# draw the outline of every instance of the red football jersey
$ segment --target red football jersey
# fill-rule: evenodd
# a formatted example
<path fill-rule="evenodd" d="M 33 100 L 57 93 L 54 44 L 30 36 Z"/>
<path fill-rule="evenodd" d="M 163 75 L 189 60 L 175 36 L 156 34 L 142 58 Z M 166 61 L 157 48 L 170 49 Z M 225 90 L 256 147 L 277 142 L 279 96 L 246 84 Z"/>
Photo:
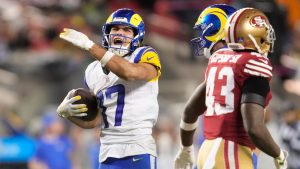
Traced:
<path fill-rule="evenodd" d="M 236 142 L 236 143 L 250 147 L 255 148 L 253 144 L 244 129 L 240 106 L 241 95 L 245 80 L 253 76 L 264 77 L 269 81 L 272 79 L 272 67 L 269 59 L 258 53 L 252 52 L 236 52 L 229 49 L 221 49 L 216 52 L 209 58 L 209 62 L 205 73 L 206 87 L 206 102 L 207 110 L 204 115 L 204 134 L 206 139 L 211 139 L 219 137 Z M 269 93 L 265 103 L 268 104 L 271 97 L 271 91 Z"/>

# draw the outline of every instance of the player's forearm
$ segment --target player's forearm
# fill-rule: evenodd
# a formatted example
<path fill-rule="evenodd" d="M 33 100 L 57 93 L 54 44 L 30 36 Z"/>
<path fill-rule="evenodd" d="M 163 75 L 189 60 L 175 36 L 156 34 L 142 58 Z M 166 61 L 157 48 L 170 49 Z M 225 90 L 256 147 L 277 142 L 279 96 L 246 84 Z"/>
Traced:
<path fill-rule="evenodd" d="M 182 146 L 186 146 L 184 147 L 191 146 L 193 143 L 193 139 L 195 131 L 199 124 L 198 121 L 198 117 L 199 117 L 198 113 L 192 112 L 189 111 L 185 108 L 180 124 L 180 134 Z"/>
<path fill-rule="evenodd" d="M 273 157 L 278 157 L 280 153 L 280 149 L 273 139 L 269 132 L 264 123 L 264 107 L 258 104 L 254 103 L 245 103 L 241 105 L 241 113 L 243 118 L 243 122 L 245 130 L 248 134 L 250 138 L 255 145 L 257 147 L 264 152 L 269 155 Z"/>
<path fill-rule="evenodd" d="M 279 156 L 280 152 L 280 149 L 273 139 L 265 125 L 260 125 L 262 126 L 257 126 L 254 128 L 249 130 L 248 133 L 252 141 L 255 145 L 258 148 L 262 151 L 271 156 L 275 158 Z"/>
<path fill-rule="evenodd" d="M 152 78 L 147 76 L 147 73 L 142 74 L 144 73 L 142 72 L 148 72 L 144 70 L 140 70 L 143 68 L 131 63 L 121 57 L 115 55 L 107 62 L 105 67 L 111 71 L 119 77 L 125 80 L 131 81 L 132 80 L 149 80 Z M 89 50 L 93 57 L 98 60 L 101 61 L 101 60 L 107 51 L 107 50 L 95 44 Z"/>
<path fill-rule="evenodd" d="M 183 146 L 189 146 L 193 144 L 193 139 L 195 131 L 198 126 L 198 117 L 206 110 L 206 106 L 204 101 L 205 97 L 205 86 L 206 88 L 205 82 L 202 82 L 196 89 L 193 94 L 188 101 L 183 112 L 182 116 L 182 120 L 180 126 L 181 127 L 180 132 L 181 142 Z"/>
<path fill-rule="evenodd" d="M 118 76 L 126 80 L 129 79 L 131 72 L 129 71 L 133 69 L 127 69 L 131 66 L 129 62 L 117 56 L 114 56 L 107 62 L 106 67 L 107 68 Z M 96 59 L 100 61 L 102 61 L 101 60 L 107 51 L 107 50 L 95 44 L 95 45 L 92 46 L 89 51 L 93 56 Z"/>

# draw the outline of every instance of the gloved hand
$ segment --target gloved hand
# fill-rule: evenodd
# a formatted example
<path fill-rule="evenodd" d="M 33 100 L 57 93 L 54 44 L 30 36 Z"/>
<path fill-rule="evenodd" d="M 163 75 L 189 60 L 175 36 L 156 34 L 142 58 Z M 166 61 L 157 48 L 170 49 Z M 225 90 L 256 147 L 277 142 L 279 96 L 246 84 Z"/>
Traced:
<path fill-rule="evenodd" d="M 71 98 L 70 99 L 71 94 L 76 90 L 72 89 L 74 90 L 69 91 L 67 95 L 59 106 L 58 105 L 57 112 L 59 116 L 64 118 L 72 116 L 80 117 L 87 116 L 87 115 L 88 114 L 83 112 L 87 112 L 88 108 L 87 108 L 86 104 L 72 104 L 76 101 L 81 99 L 81 97 L 79 96 L 75 96 Z"/>
<path fill-rule="evenodd" d="M 182 146 L 178 153 L 177 154 L 175 158 L 175 169 L 193 169 L 194 159 L 194 146 L 192 145 L 187 147 Z"/>
<path fill-rule="evenodd" d="M 59 36 L 61 38 L 83 49 L 88 50 L 94 45 L 94 42 L 92 41 L 84 34 L 75 30 L 67 28 L 64 28 L 64 32 L 61 32 Z"/>
<path fill-rule="evenodd" d="M 277 169 L 287 169 L 288 167 L 287 162 L 288 152 L 284 150 L 281 150 L 280 152 L 280 156 L 276 158 L 274 158 L 274 162 Z"/>

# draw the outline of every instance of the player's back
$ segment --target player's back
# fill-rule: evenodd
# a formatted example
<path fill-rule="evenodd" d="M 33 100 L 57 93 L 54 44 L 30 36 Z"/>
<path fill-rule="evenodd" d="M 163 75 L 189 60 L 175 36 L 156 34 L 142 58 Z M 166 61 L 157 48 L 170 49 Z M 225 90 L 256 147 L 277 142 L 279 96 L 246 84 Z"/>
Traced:
<path fill-rule="evenodd" d="M 210 57 L 205 76 L 206 82 L 206 102 L 207 110 L 204 117 L 204 131 L 206 139 L 213 139 L 219 137 L 236 142 L 242 145 L 248 146 L 253 148 L 254 147 L 243 127 L 243 122 L 240 110 L 240 103 L 242 91 L 245 82 L 248 78 L 255 77 L 263 77 L 270 80 L 272 76 L 272 69 L 269 59 L 255 52 L 245 51 L 236 52 L 229 49 L 221 49 L 216 52 Z"/>

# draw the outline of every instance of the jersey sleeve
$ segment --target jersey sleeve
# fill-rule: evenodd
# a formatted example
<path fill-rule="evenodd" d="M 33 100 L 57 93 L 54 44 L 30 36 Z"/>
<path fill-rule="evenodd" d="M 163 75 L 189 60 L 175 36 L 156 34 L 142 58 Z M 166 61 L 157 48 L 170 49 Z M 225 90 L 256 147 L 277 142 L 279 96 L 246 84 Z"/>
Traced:
<path fill-rule="evenodd" d="M 272 66 L 268 58 L 264 57 L 261 55 L 257 53 L 254 53 L 252 52 L 242 58 L 240 64 L 240 70 L 242 75 L 248 77 L 262 77 L 266 78 L 270 81 L 273 75 L 272 74 Z"/>
<path fill-rule="evenodd" d="M 257 53 L 252 52 L 242 56 L 242 58 L 239 62 L 239 70 L 241 79 L 245 79 L 244 80 L 254 77 L 259 77 L 266 78 L 269 82 L 272 78 L 272 68 L 273 70 L 271 63 L 268 58 L 267 58 Z M 268 105 L 272 97 L 272 93 L 270 89 L 266 97 L 266 106 Z M 244 85 L 242 84 L 241 84 L 242 86 Z"/>
<path fill-rule="evenodd" d="M 156 67 L 157 71 L 158 72 L 156 77 L 150 81 L 155 80 L 157 80 L 161 74 L 161 65 L 159 57 L 157 52 L 151 47 L 147 47 L 139 53 L 137 55 L 134 60 L 134 63 L 148 63 Z"/>

